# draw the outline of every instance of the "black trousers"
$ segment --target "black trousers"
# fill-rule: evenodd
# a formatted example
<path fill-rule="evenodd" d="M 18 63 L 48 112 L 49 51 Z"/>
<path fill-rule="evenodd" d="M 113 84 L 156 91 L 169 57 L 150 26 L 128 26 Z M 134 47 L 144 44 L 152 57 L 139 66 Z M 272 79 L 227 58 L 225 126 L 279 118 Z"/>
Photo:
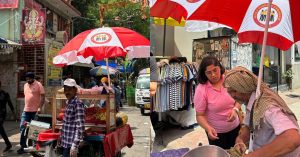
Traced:
<path fill-rule="evenodd" d="M 5 117 L 5 115 L 0 115 L 0 133 L 5 142 L 7 146 L 11 145 L 11 144 L 4 129 L 3 124 L 5 120 L 6 115 Z"/>
<path fill-rule="evenodd" d="M 239 127 L 237 127 L 231 131 L 230 131 L 226 133 L 218 133 L 218 135 L 219 139 L 215 140 L 210 140 L 208 137 L 209 144 L 211 145 L 215 145 L 220 147 L 224 149 L 229 149 L 235 145 L 235 141 L 237 136 L 238 136 L 240 128 L 240 125 L 237 126 Z"/>

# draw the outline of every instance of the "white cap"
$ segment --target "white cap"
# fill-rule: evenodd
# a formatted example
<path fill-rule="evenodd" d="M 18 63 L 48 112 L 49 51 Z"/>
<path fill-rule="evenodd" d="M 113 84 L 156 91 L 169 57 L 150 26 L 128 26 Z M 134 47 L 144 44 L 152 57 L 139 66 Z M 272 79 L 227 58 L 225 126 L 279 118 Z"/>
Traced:
<path fill-rule="evenodd" d="M 75 87 L 77 87 L 76 81 L 73 79 L 66 79 L 64 82 L 64 86 Z"/>

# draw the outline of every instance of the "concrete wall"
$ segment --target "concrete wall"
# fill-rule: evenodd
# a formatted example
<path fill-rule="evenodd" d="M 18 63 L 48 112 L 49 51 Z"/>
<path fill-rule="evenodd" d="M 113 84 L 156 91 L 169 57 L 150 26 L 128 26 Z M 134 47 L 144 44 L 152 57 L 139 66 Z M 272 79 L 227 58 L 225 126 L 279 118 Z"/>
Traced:
<path fill-rule="evenodd" d="M 292 89 L 295 89 L 300 88 L 300 64 L 296 64 L 292 65 L 292 70 L 294 73 L 294 77 L 292 81 Z"/>
<path fill-rule="evenodd" d="M 193 41 L 194 39 L 207 38 L 207 31 L 203 32 L 189 32 L 185 31 L 184 27 L 175 27 L 174 30 L 174 39 L 175 43 L 174 48 L 174 54 L 177 56 L 182 56 L 186 57 L 188 61 L 192 61 L 193 51 Z"/>
<path fill-rule="evenodd" d="M 17 52 L 13 52 L 13 53 L 2 55 L 0 55 L 0 79 L 2 83 L 2 87 L 1 88 L 5 91 L 9 93 L 11 100 L 16 111 L 18 110 L 16 106 L 17 106 L 17 72 L 16 74 L 17 66 Z M 7 119 L 11 119 L 12 117 L 13 116 L 9 113 L 11 112 L 7 104 L 7 108 L 8 114 Z M 13 51 L 13 49 L 10 50 Z"/>
<path fill-rule="evenodd" d="M 152 24 L 150 25 L 151 39 L 151 50 L 155 56 L 163 56 L 163 48 L 164 30 L 164 26 Z M 175 46 L 174 39 L 174 27 L 168 26 L 166 26 L 165 51 L 164 56 L 171 56 L 175 55 L 174 50 L 174 44 Z"/>
<path fill-rule="evenodd" d="M 294 74 L 294 76 L 292 82 L 292 89 L 295 89 L 300 88 L 300 63 L 298 60 L 296 63 L 295 58 L 295 54 L 296 48 L 294 44 L 291 48 L 290 59 L 291 57 L 292 70 Z"/>
<path fill-rule="evenodd" d="M 13 40 L 17 42 L 20 40 L 20 22 L 22 18 L 22 10 L 24 6 L 24 2 L 23 0 L 19 0 L 19 6 L 18 8 L 13 10 L 9 9 L 1 9 L 0 12 L 0 37 L 3 37 L 8 39 Z"/>

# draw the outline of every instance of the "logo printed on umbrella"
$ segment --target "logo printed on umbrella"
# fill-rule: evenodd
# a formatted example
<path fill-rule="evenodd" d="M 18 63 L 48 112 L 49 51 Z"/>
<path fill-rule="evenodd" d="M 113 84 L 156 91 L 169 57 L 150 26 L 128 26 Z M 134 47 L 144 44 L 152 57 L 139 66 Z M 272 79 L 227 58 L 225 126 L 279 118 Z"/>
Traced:
<path fill-rule="evenodd" d="M 106 33 L 98 33 L 96 34 L 91 37 L 91 41 L 96 44 L 101 44 L 108 43 L 112 38 L 112 36 L 110 34 Z"/>
<path fill-rule="evenodd" d="M 201 0 L 186 0 L 187 2 L 192 3 L 196 3 L 200 1 Z"/>
<path fill-rule="evenodd" d="M 267 12 L 268 4 L 266 3 L 259 5 L 255 10 L 253 14 L 253 18 L 256 24 L 264 28 L 265 26 L 266 19 L 267 15 Z M 282 18 L 282 14 L 281 10 L 277 5 L 273 4 L 272 4 L 271 8 L 270 19 L 269 28 L 275 27 L 276 26 L 281 22 Z"/>

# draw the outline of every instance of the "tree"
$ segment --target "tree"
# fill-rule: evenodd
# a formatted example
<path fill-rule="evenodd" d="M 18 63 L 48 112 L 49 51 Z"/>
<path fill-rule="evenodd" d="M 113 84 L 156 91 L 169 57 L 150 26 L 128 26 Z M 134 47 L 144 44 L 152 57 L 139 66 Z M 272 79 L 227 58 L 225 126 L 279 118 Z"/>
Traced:
<path fill-rule="evenodd" d="M 144 36 L 149 39 L 150 37 L 150 30 L 149 25 L 150 27 L 149 12 L 149 8 L 146 8 L 146 11 L 143 11 L 140 3 L 129 3 L 124 7 L 120 7 L 109 10 L 105 13 L 104 21 L 104 25 L 105 24 L 111 27 L 125 27 L 133 30 L 137 32 L 138 32 Z"/>
<path fill-rule="evenodd" d="M 73 36 L 74 36 L 86 30 L 87 30 L 99 27 L 99 16 L 98 1 L 100 0 L 74 0 L 76 1 L 72 1 L 72 5 L 81 13 L 81 17 L 75 17 L 72 19 L 73 25 Z"/>
<path fill-rule="evenodd" d="M 138 32 L 150 40 L 150 32 L 149 7 L 143 12 L 141 3 L 133 3 L 129 1 L 125 7 L 121 7 L 117 6 L 109 9 L 105 12 L 104 20 L 103 24 L 107 26 L 114 27 L 125 27 L 134 30 Z M 81 12 L 83 18 L 73 18 L 74 26 L 74 35 L 86 30 L 96 28 L 100 26 L 99 4 L 113 4 L 121 0 L 84 0 L 80 1 L 76 0 L 72 1 L 72 5 Z M 125 1 L 127 0 L 122 0 Z"/>

